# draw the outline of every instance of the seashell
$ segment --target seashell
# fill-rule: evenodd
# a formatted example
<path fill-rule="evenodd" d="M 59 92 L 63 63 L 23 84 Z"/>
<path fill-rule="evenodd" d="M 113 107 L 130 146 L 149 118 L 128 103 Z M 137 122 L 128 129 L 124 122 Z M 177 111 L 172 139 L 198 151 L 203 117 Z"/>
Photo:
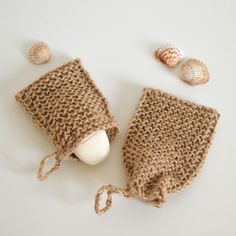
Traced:
<path fill-rule="evenodd" d="M 181 79 L 186 82 L 193 86 L 203 84 L 208 82 L 209 80 L 209 72 L 207 66 L 201 61 L 197 59 L 189 59 L 182 65 L 181 70 Z"/>
<path fill-rule="evenodd" d="M 178 48 L 174 46 L 170 45 L 166 45 L 164 46 L 159 48 L 156 52 L 156 56 L 162 63 L 168 65 L 166 66 L 172 67 L 176 66 L 182 59 L 183 58 L 183 54 L 181 50 Z"/>
<path fill-rule="evenodd" d="M 47 44 L 42 42 L 39 42 L 31 47 L 28 54 L 28 57 L 31 62 L 35 64 L 42 64 L 48 62 L 51 58 L 51 51 Z"/>

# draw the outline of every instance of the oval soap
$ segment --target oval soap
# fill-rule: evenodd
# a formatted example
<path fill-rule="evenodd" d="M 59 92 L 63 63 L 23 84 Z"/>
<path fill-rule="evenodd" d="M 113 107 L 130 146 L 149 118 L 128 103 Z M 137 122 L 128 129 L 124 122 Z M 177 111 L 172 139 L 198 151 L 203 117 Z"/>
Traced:
<path fill-rule="evenodd" d="M 79 159 L 87 164 L 91 165 L 95 165 L 100 163 L 108 157 L 110 150 L 110 145 L 108 137 L 106 133 L 106 131 L 102 130 L 95 132 L 88 136 L 84 139 L 82 141 L 74 151 L 74 153 Z"/>

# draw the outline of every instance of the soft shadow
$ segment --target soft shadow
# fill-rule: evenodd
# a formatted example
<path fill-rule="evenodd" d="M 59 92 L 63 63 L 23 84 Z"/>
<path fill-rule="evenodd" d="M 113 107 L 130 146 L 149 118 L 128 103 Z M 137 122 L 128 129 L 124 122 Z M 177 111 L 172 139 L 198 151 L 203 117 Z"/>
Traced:
<path fill-rule="evenodd" d="M 130 81 L 124 79 L 124 80 L 119 81 L 117 87 L 119 88 L 120 92 L 118 95 L 118 101 L 119 101 L 115 107 L 114 105 L 114 114 L 122 125 L 123 129 L 122 128 L 122 133 L 126 133 L 130 120 L 131 120 L 137 106 L 141 97 L 144 88 L 143 86 L 136 83 L 128 82 Z"/>

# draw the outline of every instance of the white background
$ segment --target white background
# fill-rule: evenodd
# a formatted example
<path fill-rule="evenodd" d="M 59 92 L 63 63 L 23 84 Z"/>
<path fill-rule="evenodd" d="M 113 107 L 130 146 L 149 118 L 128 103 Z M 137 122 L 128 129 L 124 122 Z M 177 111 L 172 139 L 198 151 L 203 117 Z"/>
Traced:
<path fill-rule="evenodd" d="M 93 235 L 213 235 L 236 235 L 236 207 L 235 203 L 236 185 L 236 158 L 235 153 L 236 127 L 235 123 L 236 79 L 235 73 L 236 51 L 236 1 L 232 0 L 181 0 L 175 1 L 157 0 L 133 1 L 129 0 L 69 1 L 0 0 L 0 50 L 1 54 L 0 65 L 0 236 Z M 113 196 L 113 208 L 103 216 L 96 215 L 93 208 L 95 193 L 100 186 L 109 183 L 124 187 L 126 183 L 120 152 L 127 126 L 145 86 L 161 89 L 185 99 L 216 108 L 221 114 L 214 140 L 204 167 L 198 179 L 185 191 L 169 197 L 167 203 L 160 209 L 149 206 L 139 201 L 125 198 L 119 195 Z M 55 149 L 45 135 L 37 128 L 14 100 L 15 93 L 48 71 L 78 56 L 110 103 L 113 113 L 123 126 L 123 130 L 113 143 L 110 157 L 104 163 L 93 167 L 71 161 L 63 162 L 60 170 L 44 182 L 38 182 L 36 174 L 40 160 Z M 153 53 L 161 43 L 170 43 L 182 48 L 187 57 L 198 57 L 210 67 L 211 79 L 208 84 L 198 87 L 191 87 L 178 79 L 178 73 L 169 70 L 154 58 Z M 53 51 L 53 58 L 48 64 L 36 66 L 26 60 L 27 49 L 36 41 L 46 41 Z"/>

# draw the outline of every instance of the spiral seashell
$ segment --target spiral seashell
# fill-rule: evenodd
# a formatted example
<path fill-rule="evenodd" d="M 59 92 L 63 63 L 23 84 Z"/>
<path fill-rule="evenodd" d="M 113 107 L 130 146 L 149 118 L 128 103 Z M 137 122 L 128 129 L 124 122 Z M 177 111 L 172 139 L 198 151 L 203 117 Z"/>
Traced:
<path fill-rule="evenodd" d="M 47 44 L 42 42 L 39 42 L 31 47 L 28 54 L 28 57 L 31 62 L 35 64 L 42 64 L 48 62 L 51 58 L 51 51 Z"/>
<path fill-rule="evenodd" d="M 175 66 L 182 60 L 183 56 L 183 55 L 182 51 L 178 48 L 174 46 L 170 45 L 165 45 L 167 46 L 160 47 L 156 52 L 156 58 L 157 58 L 164 64 L 165 64 L 170 67 L 174 67 Z"/>
<path fill-rule="evenodd" d="M 181 70 L 181 79 L 186 82 L 193 86 L 203 84 L 208 82 L 209 80 L 209 72 L 207 66 L 201 61 L 197 59 L 189 59 L 182 65 Z"/>

